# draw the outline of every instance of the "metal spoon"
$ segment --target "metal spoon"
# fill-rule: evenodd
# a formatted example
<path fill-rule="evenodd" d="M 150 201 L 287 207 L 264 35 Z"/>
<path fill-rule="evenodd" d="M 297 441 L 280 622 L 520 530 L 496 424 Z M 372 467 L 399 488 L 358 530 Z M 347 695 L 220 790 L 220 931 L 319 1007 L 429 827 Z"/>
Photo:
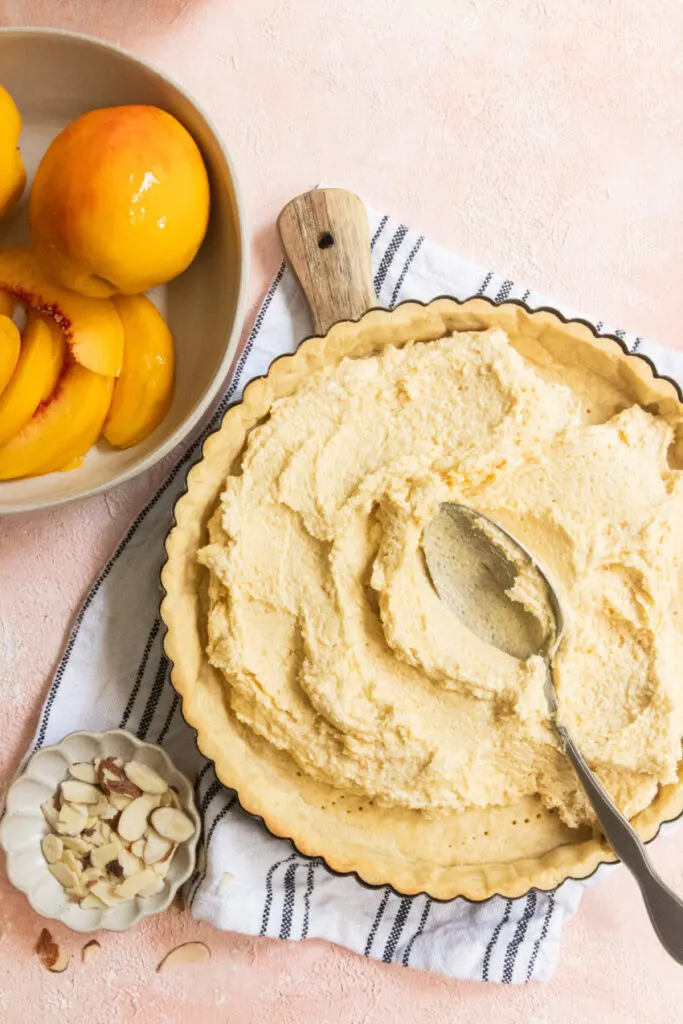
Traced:
<path fill-rule="evenodd" d="M 444 503 L 424 532 L 423 550 L 429 575 L 438 595 L 478 637 L 522 660 L 536 653 L 543 657 L 547 666 L 545 693 L 553 723 L 567 756 L 583 786 L 614 852 L 629 869 L 639 886 L 654 929 L 662 945 L 678 963 L 683 963 L 683 902 L 664 882 L 653 868 L 641 839 L 604 790 L 565 727 L 557 721 L 558 701 L 553 675 L 553 659 L 563 639 L 564 621 L 558 596 L 550 580 L 528 550 L 499 524 L 469 507 L 455 503 Z M 538 619 L 506 594 L 520 573 L 520 567 L 535 573 L 537 585 L 543 588 L 553 620 L 545 630 Z"/>

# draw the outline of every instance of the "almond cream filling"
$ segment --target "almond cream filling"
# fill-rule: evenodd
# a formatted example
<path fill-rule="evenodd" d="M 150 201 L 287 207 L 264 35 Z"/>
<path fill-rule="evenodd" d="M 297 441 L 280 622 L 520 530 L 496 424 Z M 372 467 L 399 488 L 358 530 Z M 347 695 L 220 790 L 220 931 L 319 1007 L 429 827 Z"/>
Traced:
<path fill-rule="evenodd" d="M 262 740 L 288 752 L 301 772 L 383 804 L 430 812 L 509 804 L 536 792 L 570 826 L 591 820 L 588 806 L 547 720 L 541 658 L 515 659 L 469 631 L 437 597 L 426 574 L 421 546 L 424 531 L 442 500 L 459 501 L 479 509 L 506 527 L 546 566 L 558 586 L 567 620 L 566 639 L 556 665 L 561 714 L 620 807 L 631 816 L 651 802 L 659 784 L 675 780 L 683 730 L 679 623 L 683 505 L 681 474 L 667 466 L 670 426 L 635 405 L 602 424 L 587 424 L 572 389 L 542 378 L 497 329 L 384 351 L 380 356 L 342 362 L 307 378 L 293 395 L 274 403 L 268 420 L 250 433 L 239 475 L 229 478 L 200 559 L 210 570 L 209 658 L 223 672 L 232 712 Z"/>

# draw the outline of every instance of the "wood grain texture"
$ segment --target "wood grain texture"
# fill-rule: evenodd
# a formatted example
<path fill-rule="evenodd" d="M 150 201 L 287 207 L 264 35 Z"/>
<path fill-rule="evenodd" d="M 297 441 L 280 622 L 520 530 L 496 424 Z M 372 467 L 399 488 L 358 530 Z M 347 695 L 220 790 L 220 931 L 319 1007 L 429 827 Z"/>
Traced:
<path fill-rule="evenodd" d="M 316 334 L 324 335 L 333 324 L 341 320 L 355 320 L 376 304 L 371 265 L 368 221 L 364 204 L 355 194 L 342 189 L 331 188 L 311 191 L 297 197 L 284 207 L 278 219 L 278 225 L 287 258 L 301 285 L 311 310 Z"/>

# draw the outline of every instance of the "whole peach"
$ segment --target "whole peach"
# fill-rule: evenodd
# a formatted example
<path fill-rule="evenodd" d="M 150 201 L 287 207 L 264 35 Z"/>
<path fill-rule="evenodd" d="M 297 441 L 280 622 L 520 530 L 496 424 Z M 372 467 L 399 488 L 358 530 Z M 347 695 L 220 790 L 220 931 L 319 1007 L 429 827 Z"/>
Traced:
<path fill-rule="evenodd" d="M 181 273 L 191 263 L 206 233 L 209 213 L 209 181 L 201 154 L 191 135 L 173 116 L 154 106 L 134 105 L 94 110 L 79 117 L 54 139 L 40 162 L 32 187 L 29 213 L 31 230 L 38 255 L 46 270 L 64 286 L 90 297 L 108 297 L 115 293 L 136 294 L 167 281 Z"/>

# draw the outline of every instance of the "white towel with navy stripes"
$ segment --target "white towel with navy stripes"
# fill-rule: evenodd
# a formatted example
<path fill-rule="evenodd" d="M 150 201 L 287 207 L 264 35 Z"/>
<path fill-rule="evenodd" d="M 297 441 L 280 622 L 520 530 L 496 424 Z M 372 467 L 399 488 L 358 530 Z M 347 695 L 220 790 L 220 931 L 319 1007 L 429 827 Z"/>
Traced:
<path fill-rule="evenodd" d="M 174 504 L 183 489 L 187 470 L 199 456 L 202 439 L 219 424 L 227 408 L 239 399 L 249 379 L 265 373 L 274 358 L 292 351 L 312 329 L 306 305 L 292 274 L 283 264 L 271 284 L 220 404 L 200 435 L 191 441 L 156 493 L 138 515 L 93 586 L 77 618 L 43 710 L 35 745 L 53 744 L 71 730 L 125 727 L 145 740 L 163 744 L 180 768 L 196 779 L 196 796 L 204 822 L 204 842 L 199 871 L 186 892 L 193 914 L 223 929 L 285 939 L 323 938 L 374 959 L 442 973 L 457 978 L 514 983 L 550 979 L 557 961 L 563 924 L 576 910 L 585 884 L 569 881 L 553 892 L 534 891 L 516 901 L 497 897 L 477 906 L 460 899 L 442 904 L 422 895 L 405 899 L 386 888 L 370 889 L 351 876 L 333 876 L 321 861 L 307 859 L 240 809 L 234 793 L 220 784 L 212 767 L 197 751 L 193 733 L 182 719 L 161 643 L 159 574 Z M 482 294 L 497 300 L 520 298 L 533 307 L 546 304 L 540 295 L 439 248 L 397 222 L 370 210 L 373 267 L 379 304 L 390 308 L 409 297 L 425 301 L 444 293 L 463 299 Z M 650 356 L 662 374 L 683 376 L 683 356 L 596 323 L 598 331 L 617 334 L 630 349 Z"/>

